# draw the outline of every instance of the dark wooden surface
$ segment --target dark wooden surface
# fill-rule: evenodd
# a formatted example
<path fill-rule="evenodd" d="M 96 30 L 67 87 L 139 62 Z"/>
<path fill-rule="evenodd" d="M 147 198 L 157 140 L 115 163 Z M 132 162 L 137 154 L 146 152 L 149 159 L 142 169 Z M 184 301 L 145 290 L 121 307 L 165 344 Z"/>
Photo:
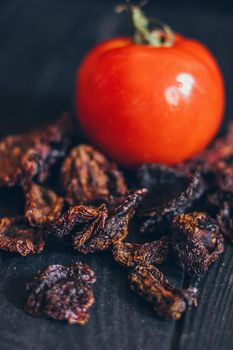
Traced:
<path fill-rule="evenodd" d="M 154 314 L 150 307 L 129 290 L 125 271 L 113 262 L 109 253 L 82 256 L 66 250 L 46 250 L 43 254 L 25 258 L 0 252 L 0 350 L 48 350 L 52 349 L 87 350 L 105 349 L 118 350 L 157 350 L 179 349 L 186 350 L 231 350 L 233 329 L 233 247 L 227 243 L 226 252 L 210 270 L 200 283 L 200 298 L 199 307 L 177 322 L 160 320 Z M 73 109 L 73 91 L 76 69 L 84 53 L 96 42 L 130 30 L 126 23 L 126 16 L 116 16 L 112 10 L 117 1 L 27 0 L 0 0 L 0 103 L 1 109 L 0 126 L 0 137 L 10 132 L 23 131 L 44 121 L 54 119 L 62 110 Z M 92 309 L 90 322 L 85 327 L 69 326 L 62 323 L 31 317 L 23 312 L 25 282 L 38 270 L 52 263 L 67 263 L 78 260 L 89 263 L 96 273 L 97 281 L 95 288 L 96 301 Z M 233 88 L 233 12 L 231 3 L 226 1 L 212 2 L 152 1 L 147 10 L 171 24 L 176 30 L 197 38 L 207 44 L 217 57 L 223 70 L 226 81 L 228 99 L 227 103 L 226 120 L 230 120 L 233 110 L 232 92 Z M 19 194 L 0 191 L 0 216 L 18 210 Z M 174 267 L 169 267 L 168 271 L 174 281 L 181 286 L 183 282 L 183 275 Z"/>

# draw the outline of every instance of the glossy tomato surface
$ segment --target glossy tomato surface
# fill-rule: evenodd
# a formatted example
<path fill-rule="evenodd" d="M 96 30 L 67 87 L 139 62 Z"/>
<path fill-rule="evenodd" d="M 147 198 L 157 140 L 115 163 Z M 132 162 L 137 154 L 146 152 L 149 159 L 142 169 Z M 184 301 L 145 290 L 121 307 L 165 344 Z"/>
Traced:
<path fill-rule="evenodd" d="M 215 135 L 219 127 L 223 116 L 224 104 L 224 89 L 222 76 L 219 68 L 212 54 L 199 42 L 176 35 L 173 47 L 155 47 L 134 44 L 129 38 L 118 38 L 107 41 L 99 45 L 87 55 L 78 70 L 76 84 L 76 108 L 79 121 L 86 135 L 92 143 L 120 164 L 129 167 L 151 162 L 173 164 L 184 160 L 198 153 L 205 148 Z"/>

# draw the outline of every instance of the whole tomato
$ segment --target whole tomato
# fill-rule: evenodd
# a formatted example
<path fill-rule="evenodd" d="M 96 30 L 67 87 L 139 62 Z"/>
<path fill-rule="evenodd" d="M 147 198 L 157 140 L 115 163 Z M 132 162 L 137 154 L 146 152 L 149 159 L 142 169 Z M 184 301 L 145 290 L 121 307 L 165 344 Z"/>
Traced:
<path fill-rule="evenodd" d="M 224 106 L 224 89 L 222 76 L 219 68 L 213 56 L 204 45 L 197 41 L 175 34 L 173 44 L 166 46 L 157 46 L 136 43 L 130 38 L 116 38 L 102 43 L 92 50 L 84 59 L 77 73 L 76 90 L 76 107 L 79 121 L 86 135 L 92 143 L 120 164 L 128 167 L 150 162 L 173 164 L 184 160 L 202 151 L 212 139 L 218 130 L 223 116 Z"/>

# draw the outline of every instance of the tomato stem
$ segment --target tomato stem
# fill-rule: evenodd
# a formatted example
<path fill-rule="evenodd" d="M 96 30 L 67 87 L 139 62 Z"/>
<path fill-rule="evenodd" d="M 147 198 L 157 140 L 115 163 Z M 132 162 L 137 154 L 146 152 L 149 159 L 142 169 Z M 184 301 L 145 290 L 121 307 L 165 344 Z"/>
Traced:
<path fill-rule="evenodd" d="M 173 32 L 169 26 L 158 20 L 149 18 L 145 15 L 141 8 L 143 6 L 137 6 L 133 4 L 130 0 L 126 0 L 126 4 L 121 5 L 116 8 L 117 12 L 121 12 L 125 10 L 130 14 L 131 21 L 134 29 L 134 42 L 137 44 L 146 44 L 155 47 L 169 47 L 173 45 L 174 39 Z M 150 24 L 154 24 L 156 28 L 150 29 Z"/>

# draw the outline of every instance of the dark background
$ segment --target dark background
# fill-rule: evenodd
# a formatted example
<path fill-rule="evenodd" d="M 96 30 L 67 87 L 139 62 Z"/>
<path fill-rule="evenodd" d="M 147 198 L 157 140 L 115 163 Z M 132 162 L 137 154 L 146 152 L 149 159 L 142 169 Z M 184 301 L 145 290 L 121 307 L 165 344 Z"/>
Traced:
<path fill-rule="evenodd" d="M 29 350 L 66 349 L 74 350 L 117 349 L 124 350 L 177 349 L 188 350 L 195 349 L 232 350 L 233 318 L 233 274 L 232 247 L 227 243 L 226 252 L 202 279 L 200 285 L 200 300 L 198 309 L 186 314 L 184 318 L 177 322 L 160 320 L 154 314 L 150 307 L 129 290 L 126 274 L 123 269 L 112 262 L 110 254 L 106 253 L 87 256 L 81 256 L 69 251 L 46 251 L 41 255 L 24 258 L 0 252 L 0 350 L 24 349 Z M 85 53 L 98 42 L 116 35 L 129 33 L 130 29 L 126 15 L 116 15 L 113 10 L 118 1 L 34 0 L 0 0 L 0 7 L 0 135 L 27 130 L 31 127 L 55 118 L 64 110 L 73 110 L 73 94 L 76 69 Z M 68 263 L 78 259 L 90 264 L 96 273 L 97 281 L 95 287 L 96 303 L 92 309 L 90 322 L 84 327 L 71 326 L 46 320 L 33 318 L 23 312 L 25 282 L 39 269 L 51 263 Z M 210 48 L 217 58 L 224 74 L 227 92 L 226 120 L 230 120 L 233 110 L 232 92 L 233 88 L 233 1 L 151 1 L 146 10 L 152 16 L 161 18 L 168 23 L 177 31 L 200 40 Z M 0 207 L 1 215 L 5 215 L 9 209 L 13 210 L 17 205 L 17 196 L 13 193 L 0 192 Z M 179 287 L 183 282 L 183 276 L 175 267 L 170 267 L 168 272 Z"/>

